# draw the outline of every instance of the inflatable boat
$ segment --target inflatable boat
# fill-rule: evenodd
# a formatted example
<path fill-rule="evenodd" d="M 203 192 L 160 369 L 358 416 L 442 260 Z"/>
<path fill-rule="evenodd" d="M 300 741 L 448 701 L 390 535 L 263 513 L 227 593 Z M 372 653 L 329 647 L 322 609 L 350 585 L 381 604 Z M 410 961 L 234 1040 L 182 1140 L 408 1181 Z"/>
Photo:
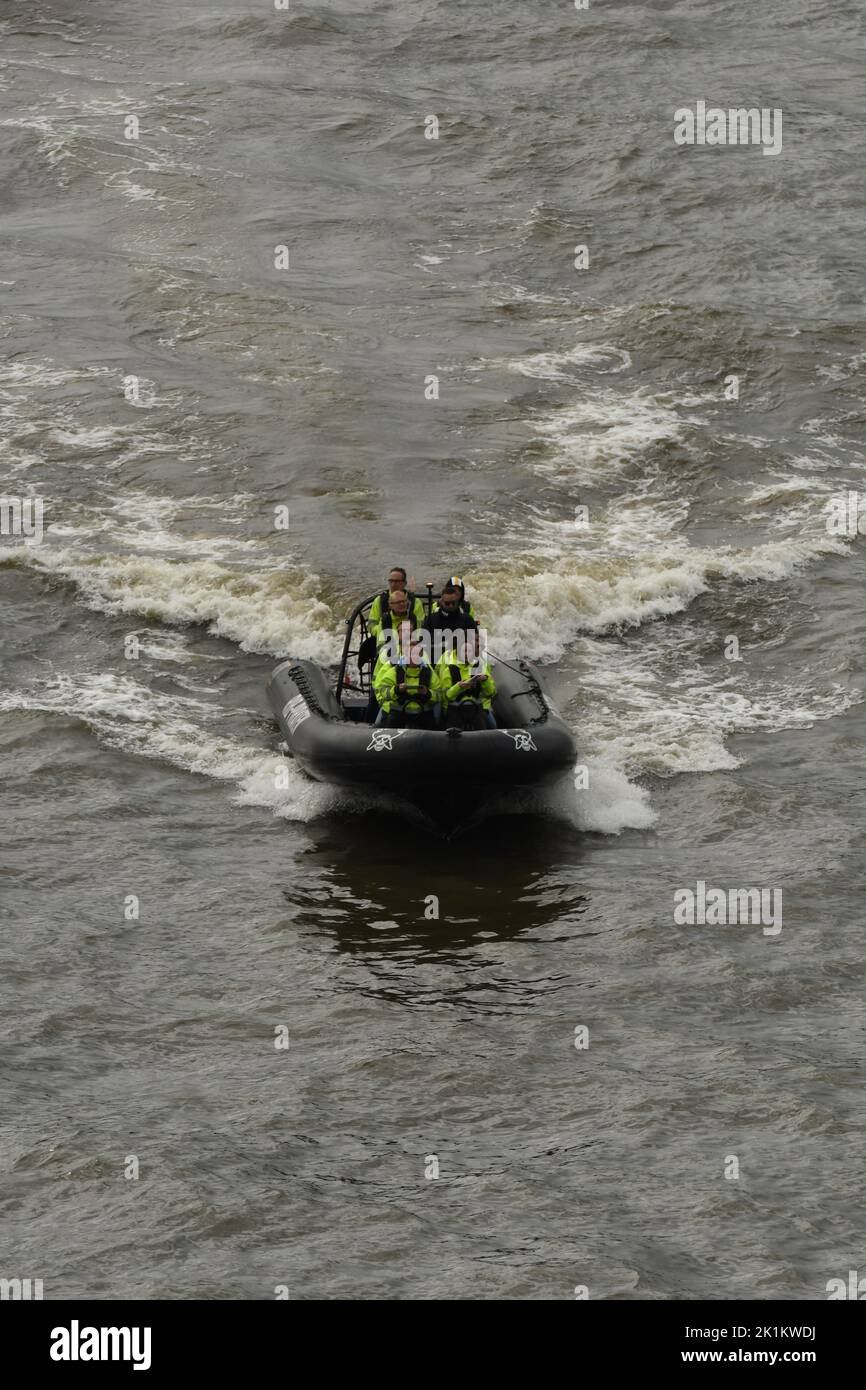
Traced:
<path fill-rule="evenodd" d="M 338 785 L 394 792 L 429 811 L 439 809 L 450 815 L 475 810 L 491 797 L 513 789 L 533 788 L 554 783 L 573 769 L 577 754 L 575 739 L 543 689 L 537 673 L 526 660 L 505 661 L 487 652 L 497 691 L 492 710 L 498 727 L 475 730 L 377 727 L 372 722 L 376 709 L 371 686 L 376 647 L 366 625 L 374 594 L 357 606 L 349 619 L 339 670 L 330 676 L 312 661 L 288 658 L 277 665 L 266 683 L 268 697 L 288 754 L 313 779 Z"/>

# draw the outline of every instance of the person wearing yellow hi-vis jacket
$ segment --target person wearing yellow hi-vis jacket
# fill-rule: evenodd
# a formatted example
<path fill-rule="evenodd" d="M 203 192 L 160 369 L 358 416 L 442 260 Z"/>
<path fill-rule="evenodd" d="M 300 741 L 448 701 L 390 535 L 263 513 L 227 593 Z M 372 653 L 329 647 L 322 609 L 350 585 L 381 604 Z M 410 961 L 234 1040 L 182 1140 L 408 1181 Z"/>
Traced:
<path fill-rule="evenodd" d="M 474 633 L 469 632 L 463 652 L 457 649 L 443 655 L 436 667 L 436 673 L 439 677 L 443 706 L 444 725 L 460 727 L 468 730 L 485 727 L 496 728 L 496 721 L 492 711 L 492 703 L 496 695 L 496 688 L 488 661 L 474 658 Z"/>
<path fill-rule="evenodd" d="M 367 620 L 367 632 L 378 640 L 384 628 L 389 628 L 394 618 L 411 617 L 413 628 L 422 628 L 425 616 L 422 601 L 407 589 L 405 568 L 393 566 L 388 575 L 388 589 L 377 596 L 373 602 Z"/>
<path fill-rule="evenodd" d="M 437 671 L 417 652 L 410 649 L 408 656 L 401 655 L 393 662 L 385 650 L 380 654 L 373 675 L 373 690 L 380 709 L 374 723 L 390 727 L 433 728 L 438 719 L 441 685 Z"/>

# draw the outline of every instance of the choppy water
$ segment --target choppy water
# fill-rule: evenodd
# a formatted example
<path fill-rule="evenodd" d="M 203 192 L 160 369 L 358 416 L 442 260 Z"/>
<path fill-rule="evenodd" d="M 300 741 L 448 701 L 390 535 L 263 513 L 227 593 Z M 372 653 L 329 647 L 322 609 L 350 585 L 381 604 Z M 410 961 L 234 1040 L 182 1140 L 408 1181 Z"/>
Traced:
<path fill-rule="evenodd" d="M 582 1284 L 593 1297 L 814 1298 L 863 1258 L 863 545 L 827 532 L 827 501 L 863 483 L 863 8 L 850 2 L 513 4 L 367 0 L 275 10 L 268 0 L 154 0 L 138 7 L 97 0 L 0 0 L 0 492 L 46 499 L 44 543 L 5 538 L 0 551 L 0 735 L 6 815 L 2 878 L 3 1276 L 43 1277 L 46 1296 L 264 1297 L 284 1283 L 295 1298 L 567 1298 Z M 457 845 L 431 840 L 397 803 L 353 800 L 300 778 L 275 788 L 275 740 L 261 686 L 275 655 L 333 660 L 346 607 L 400 561 L 421 581 L 461 569 L 498 651 L 535 657 L 578 735 L 591 782 L 490 819 Z M 784 153 L 674 146 L 673 110 L 696 101 L 783 109 Z M 697 882 L 783 891 L 784 930 L 674 923 L 673 893 Z M 272 528 L 277 504 L 291 508 L 289 535 Z"/>

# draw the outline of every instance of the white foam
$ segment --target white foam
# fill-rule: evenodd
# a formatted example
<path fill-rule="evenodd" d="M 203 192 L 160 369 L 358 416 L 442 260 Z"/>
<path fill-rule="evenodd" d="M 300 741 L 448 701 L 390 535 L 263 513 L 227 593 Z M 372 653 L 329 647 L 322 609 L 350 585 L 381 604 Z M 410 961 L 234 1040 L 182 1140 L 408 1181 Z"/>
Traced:
<path fill-rule="evenodd" d="M 106 187 L 111 186 L 117 188 L 127 200 L 134 203 L 141 202 L 163 203 L 167 201 L 159 195 L 155 189 L 136 183 L 125 174 L 114 175 L 106 181 Z"/>
<path fill-rule="evenodd" d="M 167 661 L 184 665 L 190 660 L 189 641 L 187 634 L 176 630 L 164 631 L 156 629 L 146 628 L 130 631 L 126 637 L 137 636 L 140 654 L 155 661 Z M 197 660 L 204 661 L 221 659 L 215 656 L 198 654 Z"/>
<path fill-rule="evenodd" d="M 199 554 L 202 558 L 221 559 L 228 555 L 254 557 L 261 552 L 261 541 L 256 538 L 218 534 L 192 535 L 189 529 L 194 518 L 200 526 L 199 514 L 204 514 L 208 525 L 213 526 L 213 518 L 207 514 L 216 512 L 219 525 L 241 526 L 245 518 L 244 505 L 254 500 L 251 494 L 239 494 L 229 498 L 197 496 L 180 499 L 162 497 L 130 489 L 110 501 L 100 528 L 110 532 L 113 543 L 119 542 L 135 550 L 180 555 Z M 185 529 L 171 529 L 182 525 Z"/>
<path fill-rule="evenodd" d="M 855 376 L 861 375 L 863 367 L 866 363 L 866 352 L 859 352 L 849 359 L 843 364 L 837 361 L 828 367 L 818 367 L 816 374 L 831 382 L 845 381 Z"/>
<path fill-rule="evenodd" d="M 838 491 L 830 479 L 809 474 L 790 475 L 786 473 L 775 475 L 772 480 L 757 485 L 742 499 L 743 519 L 749 522 L 759 522 L 775 531 L 796 527 L 800 536 L 816 536 L 827 531 L 826 498 Z"/>
<path fill-rule="evenodd" d="M 32 710 L 81 719 L 105 744 L 125 753 L 164 761 L 185 771 L 238 784 L 237 804 L 260 805 L 287 819 L 306 821 L 333 811 L 345 801 L 336 790 L 308 780 L 288 759 L 215 732 L 211 727 L 223 711 L 201 700 L 155 692 L 131 677 L 105 673 L 80 676 L 61 675 L 27 692 L 0 692 L 0 711 Z"/>
<path fill-rule="evenodd" d="M 507 568 L 483 570 L 473 576 L 472 588 L 495 650 L 505 657 L 521 655 L 540 661 L 556 661 L 579 635 L 634 627 L 683 611 L 718 579 L 779 582 L 825 553 L 845 553 L 846 545 L 828 536 L 809 541 L 789 539 L 747 549 L 690 547 L 686 544 L 661 540 L 645 551 L 603 553 L 604 548 L 582 554 L 576 538 L 574 556 L 545 557 L 541 568 L 531 553 L 513 561 Z"/>
<path fill-rule="evenodd" d="M 659 445 L 683 441 L 686 423 L 670 406 L 643 392 L 625 393 L 598 387 L 575 403 L 533 421 L 532 430 L 552 447 L 547 457 L 532 462 L 536 471 L 559 481 L 573 484 L 610 483 L 612 472 L 625 467 Z"/>
<path fill-rule="evenodd" d="M 0 126 L 32 131 L 40 136 L 37 147 L 51 169 L 72 155 L 73 150 L 68 134 L 61 131 L 44 115 L 32 114 L 27 116 L 13 117 L 0 120 Z"/>
<path fill-rule="evenodd" d="M 543 306 L 556 305 L 572 305 L 570 296 L 545 294 L 532 291 L 521 284 L 507 283 L 496 287 L 498 293 L 506 300 L 515 300 L 519 302 L 535 303 Z"/>
<path fill-rule="evenodd" d="M 144 140 L 128 141 L 120 137 L 124 118 L 137 113 L 144 121 L 150 113 L 134 98 L 121 94 L 115 99 L 93 98 L 83 100 L 75 93 L 54 89 L 52 96 L 50 116 L 35 106 L 23 115 L 0 120 L 0 126 L 32 131 L 38 136 L 37 149 L 64 186 L 71 178 L 70 164 L 77 171 L 84 169 L 100 175 L 106 188 L 119 187 L 123 195 L 133 201 L 152 200 L 160 203 L 175 200 L 163 199 L 153 190 L 136 183 L 132 177 L 142 169 L 164 173 L 200 173 L 200 166 L 176 160 L 172 151 L 148 145 Z M 106 159 L 130 161 L 130 167 L 121 170 L 98 168 Z M 162 136 L 170 135 L 172 141 L 193 141 L 197 138 L 180 130 L 170 133 L 162 126 Z M 185 124 L 202 118 L 184 117 Z M 107 139 L 113 148 L 105 150 Z"/>
<path fill-rule="evenodd" d="M 587 787 L 573 790 L 572 796 L 566 796 L 564 788 L 562 805 L 577 828 L 585 832 L 596 832 L 608 835 L 619 834 L 625 829 L 648 830 L 656 823 L 657 815 L 650 803 L 650 791 L 629 780 L 624 771 L 608 760 L 600 757 L 586 761 Z"/>
<path fill-rule="evenodd" d="M 69 427 L 51 429 L 50 435 L 54 441 L 69 448 L 80 449 L 90 452 L 113 449 L 125 442 L 132 427 L 128 426 L 95 426 L 91 427 L 67 428 Z"/>
<path fill-rule="evenodd" d="M 50 359 L 39 359 L 35 361 L 20 360 L 10 361 L 0 361 L 0 387 L 36 387 L 57 386 L 78 382 L 88 382 L 93 376 L 106 375 L 114 377 L 118 375 L 115 369 L 108 367 L 69 368 L 59 367 Z"/>
<path fill-rule="evenodd" d="M 502 365 L 508 370 L 516 372 L 531 378 L 557 381 L 574 379 L 576 368 L 590 367 L 610 373 L 619 373 L 631 365 L 631 357 L 628 351 L 611 344 L 590 344 L 580 343 L 568 350 L 533 353 L 523 357 L 496 360 L 488 365 Z"/>
<path fill-rule="evenodd" d="M 719 580 L 777 584 L 825 554 L 847 554 L 847 545 L 815 526 L 815 536 L 783 540 L 742 549 L 691 547 L 677 531 L 688 512 L 683 500 L 649 502 L 640 498 L 612 502 L 595 520 L 588 539 L 569 524 L 533 515 L 521 518 L 522 552 L 503 569 L 484 570 L 472 576 L 473 599 L 489 630 L 493 649 L 504 657 L 522 655 L 542 661 L 558 660 L 575 642 L 584 644 L 578 697 L 572 713 L 581 757 L 591 768 L 589 788 L 573 793 L 563 784 L 548 801 L 520 802 L 516 809 L 549 811 L 582 829 L 614 834 L 625 828 L 648 829 L 656 820 L 647 790 L 632 779 L 646 773 L 659 776 L 733 769 L 741 760 L 726 747 L 726 740 L 737 733 L 799 727 L 836 716 L 863 699 L 861 692 L 824 681 L 763 679 L 749 687 L 740 666 L 707 673 L 689 659 L 703 639 L 680 624 L 674 629 L 660 629 L 657 643 L 641 645 L 639 658 L 630 643 L 599 642 L 588 635 L 639 627 L 664 616 L 682 612 Z M 807 479 L 805 499 L 795 484 L 781 493 L 815 507 Z M 772 505 L 774 490 L 769 486 L 765 500 Z M 671 651 L 669 633 L 681 646 Z"/>
<path fill-rule="evenodd" d="M 111 473 L 131 461 L 157 454 L 181 454 L 185 463 L 205 446 L 212 454 L 213 444 L 202 445 L 189 431 L 181 442 L 156 428 L 142 429 L 140 423 L 82 425 L 74 417 L 82 405 L 82 394 L 62 390 L 70 385 L 87 387 L 90 402 L 108 392 L 118 400 L 122 398 L 124 373 L 101 367 L 67 369 L 47 359 L 32 360 L 0 363 L 0 417 L 10 450 L 19 454 L 14 469 L 20 471 L 41 457 L 30 452 L 20 456 L 21 442 L 34 439 L 41 445 L 44 430 L 52 445 L 58 446 L 79 469 L 92 468 L 91 458 L 97 458 L 102 473 Z M 145 408 L 168 402 L 168 398 L 158 399 L 153 383 L 142 380 L 140 400 L 123 404 Z M 106 374 L 112 379 L 110 384 L 98 379 Z M 56 449 L 48 458 L 56 458 Z"/>
<path fill-rule="evenodd" d="M 318 597 L 319 579 L 283 562 L 266 570 L 235 570 L 208 559 L 186 562 L 166 560 L 155 556 L 114 554 L 86 556 L 67 550 L 55 551 L 43 545 L 17 555 L 28 565 L 60 574 L 75 584 L 87 604 L 98 611 L 133 614 L 173 624 L 203 624 L 212 634 L 235 641 L 243 650 L 307 658 L 326 663 L 334 662 L 339 639 L 330 609 Z"/>
<path fill-rule="evenodd" d="M 621 769 L 602 756 L 577 764 L 581 774 L 581 786 L 577 785 L 576 773 L 565 777 L 554 786 L 535 790 L 524 789 L 518 794 L 511 793 L 495 799 L 484 808 L 484 817 L 491 815 L 542 815 L 563 821 L 578 831 L 617 835 L 627 829 L 648 830 L 656 823 L 657 815 L 650 804 L 650 791 L 631 781 Z"/>
<path fill-rule="evenodd" d="M 827 673 L 794 672 L 790 676 L 756 675 L 749 667 L 747 645 L 744 662 L 702 667 L 691 654 L 701 646 L 701 634 L 681 625 L 653 647 L 612 644 L 586 639 L 581 648 L 580 696 L 575 716 L 580 736 L 580 747 L 590 757 L 601 755 L 615 767 L 668 777 L 674 774 L 730 770 L 741 762 L 726 746 L 726 740 L 736 734 L 807 727 L 838 715 L 862 701 L 864 693 L 828 679 Z"/>

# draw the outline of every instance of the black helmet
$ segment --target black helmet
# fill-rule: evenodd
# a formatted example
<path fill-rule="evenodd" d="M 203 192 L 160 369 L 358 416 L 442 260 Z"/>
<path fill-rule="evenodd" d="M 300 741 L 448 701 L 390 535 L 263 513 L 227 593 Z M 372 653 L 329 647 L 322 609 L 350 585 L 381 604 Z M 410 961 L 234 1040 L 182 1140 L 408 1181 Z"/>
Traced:
<path fill-rule="evenodd" d="M 442 585 L 440 593 L 440 597 L 447 592 L 457 592 L 459 602 L 465 601 L 465 586 L 462 580 L 459 576 L 449 576 Z"/>

